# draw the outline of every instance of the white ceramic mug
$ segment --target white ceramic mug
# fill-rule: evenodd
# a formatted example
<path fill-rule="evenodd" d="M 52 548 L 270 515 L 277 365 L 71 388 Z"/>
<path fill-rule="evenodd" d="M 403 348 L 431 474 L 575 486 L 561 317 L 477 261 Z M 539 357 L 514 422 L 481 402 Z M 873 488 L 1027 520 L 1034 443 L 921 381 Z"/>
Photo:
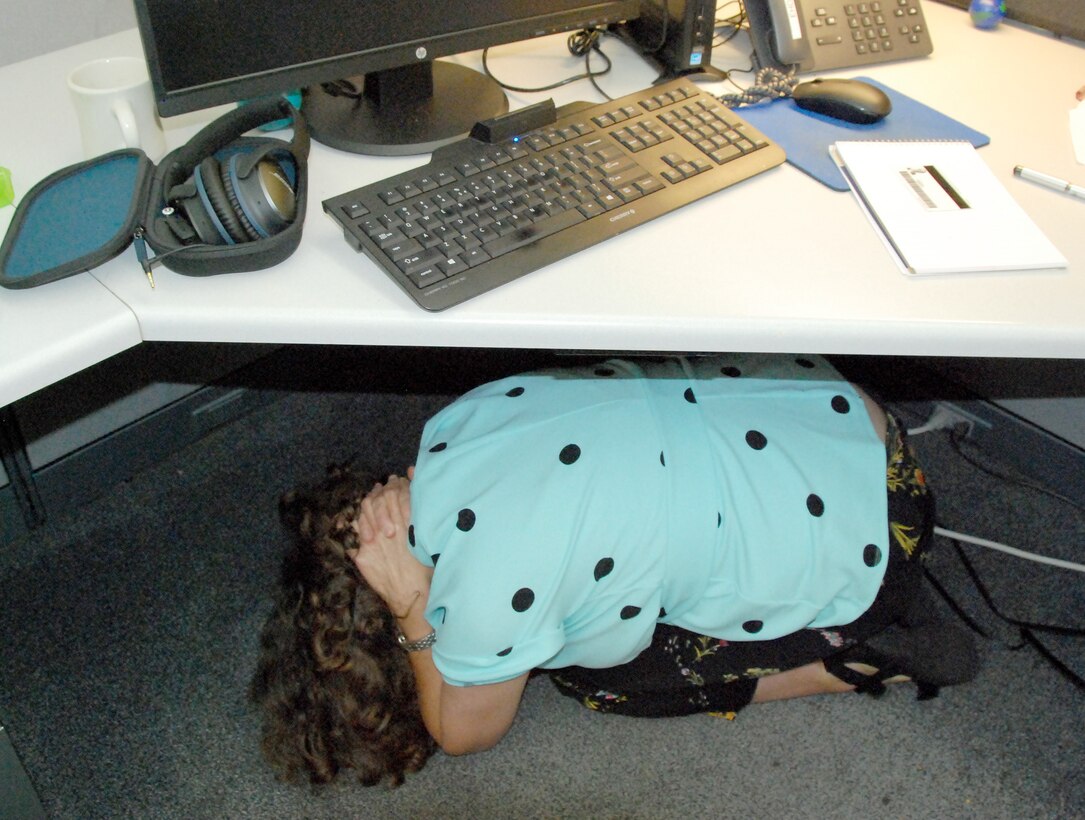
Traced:
<path fill-rule="evenodd" d="M 165 137 L 155 109 L 150 82 L 144 60 L 133 57 L 112 57 L 92 61 L 78 67 L 69 74 L 68 83 L 79 124 L 84 155 L 88 159 L 122 148 L 141 148 L 153 162 L 161 159 L 166 149 Z"/>

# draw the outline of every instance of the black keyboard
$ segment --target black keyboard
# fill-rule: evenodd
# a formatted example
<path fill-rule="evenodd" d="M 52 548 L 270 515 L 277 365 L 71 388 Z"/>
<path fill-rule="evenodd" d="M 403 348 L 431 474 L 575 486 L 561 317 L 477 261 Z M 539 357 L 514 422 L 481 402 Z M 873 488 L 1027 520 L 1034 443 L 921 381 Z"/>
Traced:
<path fill-rule="evenodd" d="M 490 143 L 472 136 L 435 150 L 428 164 L 323 201 L 324 210 L 343 227 L 347 243 L 368 255 L 425 310 L 443 310 L 784 162 L 783 150 L 714 98 L 681 78 L 602 104 L 575 104 L 552 110 L 551 122 L 533 127 L 524 134 Z"/>

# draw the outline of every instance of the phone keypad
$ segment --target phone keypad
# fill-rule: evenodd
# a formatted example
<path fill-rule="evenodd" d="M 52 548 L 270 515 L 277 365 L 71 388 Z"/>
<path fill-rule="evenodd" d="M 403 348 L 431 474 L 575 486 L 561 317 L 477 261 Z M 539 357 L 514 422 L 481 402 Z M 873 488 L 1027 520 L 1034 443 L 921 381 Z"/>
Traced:
<path fill-rule="evenodd" d="M 884 60 L 913 55 L 917 46 L 922 48 L 926 29 L 917 0 L 871 0 L 871 2 L 849 3 L 837 8 L 846 22 L 848 39 L 854 49 L 855 59 L 845 60 L 840 64 L 851 64 L 858 60 Z M 838 45 L 845 39 L 825 31 L 831 20 L 834 25 L 837 19 L 829 8 L 818 7 L 810 23 L 815 42 L 820 46 Z M 905 53 L 893 54 L 899 45 Z"/>

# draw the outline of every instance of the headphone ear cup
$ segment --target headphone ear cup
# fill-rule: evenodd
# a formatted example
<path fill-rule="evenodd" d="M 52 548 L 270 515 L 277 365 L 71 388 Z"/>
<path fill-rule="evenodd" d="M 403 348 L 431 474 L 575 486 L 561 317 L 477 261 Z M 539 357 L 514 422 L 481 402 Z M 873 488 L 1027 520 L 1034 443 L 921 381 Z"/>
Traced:
<path fill-rule="evenodd" d="M 276 146 L 251 156 L 238 152 L 221 163 L 224 185 L 233 202 L 240 222 L 254 238 L 267 238 L 287 228 L 293 220 L 296 212 L 296 194 L 291 180 L 296 179 L 296 166 L 291 154 Z"/>
<path fill-rule="evenodd" d="M 229 196 L 225 188 L 219 163 L 213 155 L 203 159 L 196 168 L 195 175 L 198 190 L 206 199 L 209 214 L 227 244 L 243 243 L 251 240 L 237 218 L 237 214 L 230 202 Z"/>
<path fill-rule="evenodd" d="M 247 210 L 240 198 L 242 194 L 239 188 L 235 186 L 227 163 L 220 163 L 221 181 L 231 214 L 235 217 L 239 226 L 244 233 L 248 241 L 254 241 L 262 238 L 261 232 L 254 225 L 247 216 Z"/>

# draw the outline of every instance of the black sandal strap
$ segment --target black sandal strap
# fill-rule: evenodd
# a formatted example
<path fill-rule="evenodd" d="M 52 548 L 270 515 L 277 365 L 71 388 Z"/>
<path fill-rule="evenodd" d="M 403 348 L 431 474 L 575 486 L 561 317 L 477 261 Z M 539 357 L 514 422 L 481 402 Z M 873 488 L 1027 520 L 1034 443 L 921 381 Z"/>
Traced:
<path fill-rule="evenodd" d="M 845 683 L 853 686 L 856 693 L 869 695 L 873 697 L 879 697 L 885 693 L 886 687 L 883 680 L 877 674 L 873 675 L 864 674 L 845 665 L 848 659 L 842 656 L 848 653 L 843 653 L 823 660 L 823 664 L 828 672 Z"/>
<path fill-rule="evenodd" d="M 855 687 L 855 693 L 879 697 L 887 691 L 885 681 L 900 676 L 910 677 L 906 672 L 902 671 L 894 661 L 881 653 L 863 644 L 859 644 L 823 660 L 823 665 L 828 672 L 845 683 Z M 920 680 L 914 680 L 917 687 L 917 700 L 928 700 L 937 697 L 939 693 L 939 686 Z M 862 663 L 877 669 L 873 674 L 865 674 L 845 665 L 849 663 Z"/>

